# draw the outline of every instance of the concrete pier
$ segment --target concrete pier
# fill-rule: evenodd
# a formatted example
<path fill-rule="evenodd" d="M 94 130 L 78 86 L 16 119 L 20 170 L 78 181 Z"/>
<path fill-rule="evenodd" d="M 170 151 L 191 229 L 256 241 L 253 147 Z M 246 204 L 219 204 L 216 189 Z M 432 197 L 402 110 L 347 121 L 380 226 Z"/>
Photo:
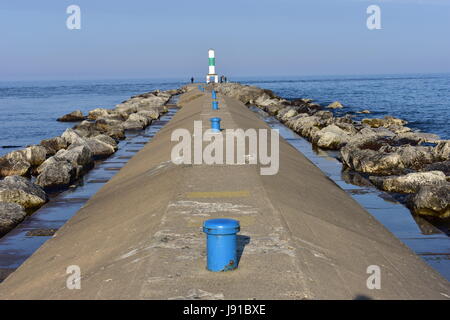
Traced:
<path fill-rule="evenodd" d="M 138 153 L 68 222 L 32 256 L 0 285 L 0 299 L 312 299 L 450 299 L 450 284 L 390 233 L 366 211 L 300 153 L 280 137 L 280 167 L 277 175 L 261 176 L 259 165 L 176 165 L 171 162 L 171 150 L 176 143 L 170 141 L 173 130 L 183 128 L 193 132 L 194 120 L 202 120 L 204 130 L 210 126 L 209 119 L 216 116 L 222 119 L 221 126 L 225 129 L 270 128 L 239 101 L 218 95 L 220 110 L 211 110 L 211 93 L 193 88 L 180 98 L 181 111 Z M 238 270 L 221 273 L 209 272 L 205 266 L 205 236 L 201 229 L 203 220 L 221 217 L 240 220 L 241 230 L 238 239 L 240 261 Z M 78 265 L 81 271 L 81 289 L 67 289 L 67 266 Z M 372 265 L 379 266 L 381 273 L 381 289 L 367 289 L 367 268 Z"/>

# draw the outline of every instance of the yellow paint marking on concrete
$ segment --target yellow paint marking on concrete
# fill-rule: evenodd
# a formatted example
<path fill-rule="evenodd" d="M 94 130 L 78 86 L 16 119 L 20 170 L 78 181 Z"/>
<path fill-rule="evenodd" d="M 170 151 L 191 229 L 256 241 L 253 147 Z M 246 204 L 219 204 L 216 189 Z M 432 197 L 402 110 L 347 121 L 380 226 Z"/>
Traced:
<path fill-rule="evenodd" d="M 187 226 L 189 227 L 193 227 L 200 228 L 203 226 L 203 222 L 206 220 L 213 218 L 226 218 L 238 220 L 240 222 L 240 226 L 243 227 L 249 226 L 254 224 L 255 222 L 255 218 L 257 217 L 247 216 L 234 216 L 216 215 L 218 216 L 204 218 L 206 217 L 191 217 L 187 219 Z"/>
<path fill-rule="evenodd" d="M 186 197 L 189 198 L 227 198 L 242 197 L 246 197 L 250 196 L 250 192 L 248 191 L 220 191 L 218 192 L 192 192 L 186 193 Z"/>

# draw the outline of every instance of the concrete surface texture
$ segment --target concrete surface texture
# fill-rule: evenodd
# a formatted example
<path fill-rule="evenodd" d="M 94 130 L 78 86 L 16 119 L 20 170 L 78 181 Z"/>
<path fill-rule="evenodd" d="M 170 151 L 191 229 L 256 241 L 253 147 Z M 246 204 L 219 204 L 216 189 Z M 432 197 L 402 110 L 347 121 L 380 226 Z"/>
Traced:
<path fill-rule="evenodd" d="M 280 137 L 280 168 L 277 175 L 260 176 L 260 165 L 176 165 L 171 162 L 171 151 L 176 142 L 170 142 L 173 129 L 184 128 L 192 132 L 195 120 L 202 120 L 204 129 L 209 128 L 209 117 L 216 116 L 222 117 L 222 129 L 243 128 L 270 129 L 267 125 L 239 101 L 219 96 L 220 111 L 211 110 L 211 92 L 201 92 L 194 86 L 180 98 L 181 109 L 168 124 L 64 226 L 16 271 L 0 284 L 0 299 L 366 299 L 448 299 L 450 295 L 449 283 L 397 239 L 357 203 L 300 153 Z M 203 220 L 218 217 L 234 218 L 242 222 L 238 240 L 240 260 L 238 270 L 216 273 L 206 271 L 205 238 L 201 228 Z M 81 268 L 81 289 L 67 289 L 67 266 L 76 265 Z M 367 289 L 367 268 L 371 265 L 379 266 L 381 273 L 381 289 Z"/>

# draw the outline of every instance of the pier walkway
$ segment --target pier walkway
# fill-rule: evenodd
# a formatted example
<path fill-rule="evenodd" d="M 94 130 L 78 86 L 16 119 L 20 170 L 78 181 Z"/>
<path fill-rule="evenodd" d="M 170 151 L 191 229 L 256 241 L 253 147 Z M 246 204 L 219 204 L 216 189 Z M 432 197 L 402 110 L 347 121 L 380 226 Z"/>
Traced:
<path fill-rule="evenodd" d="M 202 120 L 204 129 L 210 128 L 209 117 L 220 116 L 223 129 L 269 129 L 268 125 L 239 101 L 219 95 L 219 111 L 211 111 L 211 94 L 193 87 L 180 98 L 181 109 L 167 125 L 138 153 L 70 220 L 48 241 L 0 285 L 0 299 L 368 299 L 450 299 L 450 284 L 388 231 L 357 203 L 292 146 L 280 138 L 280 167 L 277 175 L 260 175 L 260 165 L 176 165 L 171 162 L 171 151 L 176 142 L 171 142 L 171 133 L 179 127 L 193 132 L 194 120 Z M 218 217 L 234 218 L 242 222 L 238 240 L 241 256 L 238 270 L 214 274 L 205 269 L 205 236 L 201 229 L 203 220 Z M 72 264 L 81 268 L 81 289 L 68 290 L 66 268 Z M 381 273 L 381 289 L 367 289 L 367 268 L 372 265 L 379 266 Z"/>

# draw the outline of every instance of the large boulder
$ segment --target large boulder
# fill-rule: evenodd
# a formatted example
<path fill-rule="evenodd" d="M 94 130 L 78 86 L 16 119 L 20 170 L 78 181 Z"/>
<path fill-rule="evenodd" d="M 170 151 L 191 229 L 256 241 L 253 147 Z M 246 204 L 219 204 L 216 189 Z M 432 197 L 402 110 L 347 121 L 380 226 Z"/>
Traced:
<path fill-rule="evenodd" d="M 128 117 L 127 121 L 136 121 L 141 123 L 143 127 L 147 127 L 151 121 L 152 120 L 148 120 L 150 119 L 146 117 L 141 114 L 135 113 L 136 114 L 132 114 Z"/>
<path fill-rule="evenodd" d="M 96 120 L 96 119 L 104 117 L 109 115 L 110 111 L 110 110 L 103 108 L 97 108 L 90 111 L 89 112 L 87 118 L 90 120 Z"/>
<path fill-rule="evenodd" d="M 15 161 L 24 161 L 28 163 L 33 166 L 38 166 L 46 160 L 47 152 L 46 148 L 42 146 L 38 145 L 36 146 L 31 146 L 21 150 L 11 152 L 6 155 L 5 154 L 5 158 Z"/>
<path fill-rule="evenodd" d="M 440 185 L 446 183 L 446 177 L 444 173 L 440 171 L 430 171 L 428 172 L 424 172 L 412 173 L 401 176 L 377 177 L 369 177 L 370 181 L 380 188 L 386 191 L 400 193 L 414 193 L 418 191 L 421 186 L 428 185 Z"/>
<path fill-rule="evenodd" d="M 36 184 L 40 186 L 46 190 L 50 190 L 57 189 L 69 186 L 76 177 L 76 168 L 72 164 L 72 163 L 66 160 L 59 161 L 52 161 L 45 165 L 41 172 L 36 179 Z"/>
<path fill-rule="evenodd" d="M 141 110 L 137 112 L 137 113 L 150 119 L 157 119 L 160 117 L 160 113 L 158 109 L 156 108 L 150 108 L 147 110 Z"/>
<path fill-rule="evenodd" d="M 312 140 L 314 144 L 321 148 L 334 150 L 338 150 L 343 146 L 349 141 L 349 137 L 348 133 L 336 125 L 333 124 L 328 126 L 321 129 L 315 133 Z"/>
<path fill-rule="evenodd" d="M 66 142 L 68 145 L 73 144 L 79 143 L 83 143 L 84 140 L 82 136 L 76 131 L 70 128 L 67 128 L 61 136 Z"/>
<path fill-rule="evenodd" d="M 0 202 L 16 203 L 27 209 L 30 208 L 39 208 L 48 201 L 47 195 L 41 187 L 31 182 L 27 179 L 23 177 L 17 176 L 7 176 L 4 180 L 0 181 Z"/>
<path fill-rule="evenodd" d="M 110 143 L 102 141 L 107 139 L 100 137 L 101 138 L 94 137 L 96 138 L 89 138 L 85 140 L 85 143 L 91 151 L 94 158 L 95 159 L 102 159 L 106 158 L 114 153 L 117 149 L 117 144 L 115 148 L 111 143 Z"/>
<path fill-rule="evenodd" d="M 76 122 L 85 120 L 86 118 L 80 110 L 76 110 L 57 119 L 57 121 L 64 122 Z"/>
<path fill-rule="evenodd" d="M 46 139 L 41 141 L 40 145 L 44 147 L 46 150 L 48 155 L 50 156 L 56 154 L 59 150 L 67 148 L 68 144 L 67 144 L 66 140 L 61 137 L 53 137 L 55 138 Z"/>
<path fill-rule="evenodd" d="M 12 229 L 18 224 L 25 219 L 26 215 L 27 215 L 23 207 L 18 204 L 14 203 L 0 202 L 0 236 L 4 235 Z"/>
<path fill-rule="evenodd" d="M 412 211 L 416 214 L 420 215 L 433 216 L 441 218 L 450 218 L 450 183 L 446 182 L 448 183 L 436 185 L 427 185 L 420 187 L 417 193 L 411 196 L 408 200 L 408 204 Z"/>
<path fill-rule="evenodd" d="M 425 171 L 442 171 L 446 176 L 450 176 L 450 160 L 446 160 L 448 161 L 437 162 L 426 165 L 422 170 Z"/>
<path fill-rule="evenodd" d="M 19 159 L 21 160 L 8 159 L 4 157 L 0 157 L 0 177 L 10 176 L 14 175 L 25 176 L 29 174 L 31 168 L 31 164 L 28 162 L 24 160 Z"/>
<path fill-rule="evenodd" d="M 436 157 L 443 161 L 450 160 L 450 140 L 443 140 L 438 143 L 434 149 L 434 151 L 433 151 Z"/>

